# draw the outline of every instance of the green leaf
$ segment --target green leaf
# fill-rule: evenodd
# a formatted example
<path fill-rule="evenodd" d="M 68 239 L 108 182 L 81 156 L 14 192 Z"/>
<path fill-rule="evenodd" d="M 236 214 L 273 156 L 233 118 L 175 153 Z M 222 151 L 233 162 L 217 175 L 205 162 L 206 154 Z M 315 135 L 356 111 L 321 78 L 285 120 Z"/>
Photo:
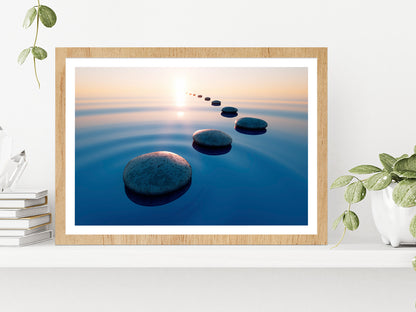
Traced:
<path fill-rule="evenodd" d="M 359 219 L 357 215 L 352 211 L 346 211 L 343 218 L 343 223 L 348 230 L 353 231 L 359 228 Z"/>
<path fill-rule="evenodd" d="M 18 57 L 18 60 L 17 61 L 19 65 L 22 65 L 25 61 L 30 52 L 31 47 L 26 49 L 22 50 Z"/>
<path fill-rule="evenodd" d="M 42 5 L 39 7 L 39 11 L 40 19 L 43 25 L 50 28 L 54 26 L 57 20 L 57 17 L 54 11 L 50 8 L 46 6 Z"/>
<path fill-rule="evenodd" d="M 414 171 L 399 171 L 401 172 L 396 172 L 400 177 L 405 178 L 416 178 L 416 172 Z"/>
<path fill-rule="evenodd" d="M 394 165 L 394 171 L 397 172 L 400 176 L 408 178 L 416 178 L 416 155 L 413 155 L 408 158 L 404 158 L 400 160 L 397 161 Z"/>
<path fill-rule="evenodd" d="M 370 179 L 369 177 L 365 183 L 365 187 L 370 190 L 375 190 L 373 191 L 381 190 L 385 188 L 391 184 L 392 178 L 391 174 L 389 172 L 383 171 L 384 172 L 377 173 L 370 177 Z"/>
<path fill-rule="evenodd" d="M 380 161 L 385 169 L 389 172 L 390 172 L 393 170 L 393 166 L 396 161 L 397 161 L 396 158 L 388 154 L 384 153 L 380 154 L 379 153 L 379 157 Z"/>
<path fill-rule="evenodd" d="M 416 144 L 414 147 L 414 154 L 416 154 Z"/>
<path fill-rule="evenodd" d="M 344 211 L 337 219 L 333 222 L 332 229 L 335 230 L 341 221 L 342 220 L 343 220 L 345 213 Z"/>
<path fill-rule="evenodd" d="M 40 60 L 42 60 L 46 58 L 47 56 L 47 51 L 40 47 L 33 47 L 31 51 L 34 57 Z"/>
<path fill-rule="evenodd" d="M 366 189 L 361 181 L 356 181 L 358 182 L 351 183 L 347 188 L 344 194 L 344 197 L 347 202 L 351 204 L 356 203 L 364 199 L 366 194 Z"/>
<path fill-rule="evenodd" d="M 381 169 L 375 166 L 371 165 L 359 165 L 361 166 L 357 166 L 349 170 L 349 172 L 356 174 L 369 174 L 383 171 Z"/>
<path fill-rule="evenodd" d="M 407 158 L 404 158 L 396 162 L 394 166 L 394 170 L 399 171 L 399 172 L 404 170 L 409 171 L 416 171 L 416 155 L 413 155 Z"/>
<path fill-rule="evenodd" d="M 416 238 L 416 214 L 412 219 L 410 223 L 409 229 L 411 234 L 412 234 L 412 236 Z"/>
<path fill-rule="evenodd" d="M 415 271 L 416 271 L 416 258 L 415 256 L 412 260 L 412 264 Z"/>
<path fill-rule="evenodd" d="M 37 11 L 35 7 L 32 7 L 32 8 L 28 10 L 24 19 L 23 26 L 25 28 L 26 28 L 30 27 L 34 20 L 37 14 Z"/>
<path fill-rule="evenodd" d="M 398 177 L 400 176 L 393 172 L 391 173 L 392 179 L 396 182 L 400 182 L 400 181 L 404 179 L 400 177 Z"/>
<path fill-rule="evenodd" d="M 337 178 L 332 184 L 330 188 L 333 189 L 333 188 L 337 188 L 345 186 L 349 184 L 354 177 L 350 175 L 345 175 Z"/>
<path fill-rule="evenodd" d="M 397 158 L 397 160 L 401 160 L 402 159 L 407 158 L 410 156 L 408 154 L 405 154 L 401 155 L 401 156 Z"/>
<path fill-rule="evenodd" d="M 398 184 L 394 189 L 393 192 L 393 199 L 395 203 L 399 206 L 404 207 L 411 207 L 416 206 L 416 179 L 407 179 L 409 180 L 404 180 L 399 183 Z"/>

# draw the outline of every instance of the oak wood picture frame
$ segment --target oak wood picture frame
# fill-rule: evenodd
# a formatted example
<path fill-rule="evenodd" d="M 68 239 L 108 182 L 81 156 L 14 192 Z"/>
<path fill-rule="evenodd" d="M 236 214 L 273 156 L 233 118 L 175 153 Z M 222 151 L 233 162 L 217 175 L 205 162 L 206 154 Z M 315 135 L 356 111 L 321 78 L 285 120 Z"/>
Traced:
<path fill-rule="evenodd" d="M 56 48 L 56 189 L 55 221 L 56 231 L 55 243 L 59 245 L 198 245 L 281 245 L 301 244 L 306 245 L 327 244 L 327 48 L 170 48 Z M 228 235 L 220 234 L 198 235 L 191 234 L 177 235 L 151 234 L 127 235 L 67 235 L 66 230 L 66 121 L 66 58 L 315 58 L 317 62 L 317 184 L 317 234 L 277 235 L 273 234 L 261 235 L 256 234 Z"/>

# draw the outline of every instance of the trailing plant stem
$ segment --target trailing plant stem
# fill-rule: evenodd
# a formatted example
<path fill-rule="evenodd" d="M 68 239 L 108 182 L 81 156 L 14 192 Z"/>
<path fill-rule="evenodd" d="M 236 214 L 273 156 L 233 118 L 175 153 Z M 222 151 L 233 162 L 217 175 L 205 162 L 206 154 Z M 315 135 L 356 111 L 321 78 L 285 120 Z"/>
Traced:
<path fill-rule="evenodd" d="M 345 236 L 347 228 L 345 225 L 344 228 L 343 233 L 339 241 L 332 247 L 331 248 L 331 249 L 335 248 L 340 245 L 340 244 L 343 240 Z M 350 212 L 351 204 L 352 203 L 349 203 L 348 208 L 348 212 Z"/>
<path fill-rule="evenodd" d="M 38 4 L 37 17 L 37 22 L 36 31 L 35 38 L 33 46 L 36 46 L 38 35 L 39 29 L 39 25 L 40 13 L 39 15 L 40 2 L 41 1 L 37 0 Z"/>
<path fill-rule="evenodd" d="M 40 0 L 32 0 L 37 4 L 29 9 L 26 14 L 23 23 L 23 28 L 28 28 L 33 25 L 36 19 L 36 27 L 34 40 L 33 45 L 26 48 L 19 53 L 17 60 L 18 64 L 21 65 L 25 62 L 31 52 L 33 56 L 33 63 L 35 79 L 40 89 L 40 83 L 37 71 L 37 63 L 36 59 L 40 60 L 44 60 L 48 56 L 46 50 L 41 47 L 39 47 L 37 42 L 38 40 L 40 24 L 42 23 L 45 27 L 49 28 L 53 27 L 56 23 L 57 19 L 56 14 L 52 9 L 46 6 L 40 4 Z"/>
<path fill-rule="evenodd" d="M 37 58 L 33 57 L 34 67 L 34 71 L 36 80 L 38 84 L 39 89 L 40 87 L 40 82 L 38 78 L 36 64 L 36 59 Z"/>
<path fill-rule="evenodd" d="M 343 240 L 345 236 L 346 232 L 346 228 L 347 229 L 344 225 L 344 228 L 343 233 L 339 241 L 332 247 L 330 248 L 333 249 L 339 246 L 340 244 Z"/>
<path fill-rule="evenodd" d="M 40 13 L 39 15 L 40 2 L 41 1 L 37 0 L 38 4 L 37 16 L 37 20 L 36 31 L 35 38 L 34 42 L 33 47 L 37 47 L 36 46 L 38 35 L 39 29 L 39 25 Z M 39 89 L 40 87 L 40 82 L 37 73 L 36 64 L 36 60 L 34 56 L 33 55 L 34 69 L 35 77 L 38 84 Z"/>

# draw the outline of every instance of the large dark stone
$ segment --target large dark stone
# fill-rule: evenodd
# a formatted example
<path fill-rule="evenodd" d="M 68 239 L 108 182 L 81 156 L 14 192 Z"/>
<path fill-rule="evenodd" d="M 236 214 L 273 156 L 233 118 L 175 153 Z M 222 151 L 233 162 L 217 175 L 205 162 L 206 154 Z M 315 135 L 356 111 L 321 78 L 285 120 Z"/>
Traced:
<path fill-rule="evenodd" d="M 202 129 L 204 130 L 199 130 L 194 133 L 193 135 L 193 139 L 197 144 L 208 147 L 223 147 L 228 146 L 232 143 L 232 139 L 231 136 L 224 132 L 219 130 L 209 129 Z"/>
<path fill-rule="evenodd" d="M 139 194 L 153 196 L 167 194 L 179 190 L 190 182 L 192 174 L 192 170 L 190 164 L 182 157 L 174 153 L 162 151 L 150 153 L 141 155 L 129 161 L 124 170 L 123 174 L 123 178 L 126 188 Z"/>
<path fill-rule="evenodd" d="M 221 101 L 217 100 L 213 100 L 211 103 L 211 105 L 216 106 L 220 106 L 221 105 Z"/>
<path fill-rule="evenodd" d="M 245 117 L 238 119 L 236 122 L 236 127 L 239 127 L 244 129 L 255 130 L 260 130 L 264 129 L 268 126 L 267 122 L 261 119 L 250 117 Z"/>

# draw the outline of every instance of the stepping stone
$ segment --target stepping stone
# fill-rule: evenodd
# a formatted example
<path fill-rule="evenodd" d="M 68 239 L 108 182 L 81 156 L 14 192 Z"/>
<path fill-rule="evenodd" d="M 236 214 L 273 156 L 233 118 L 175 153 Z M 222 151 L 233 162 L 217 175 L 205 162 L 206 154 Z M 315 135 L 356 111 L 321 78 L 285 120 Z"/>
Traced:
<path fill-rule="evenodd" d="M 215 148 L 203 146 L 199 144 L 198 144 L 194 141 L 192 145 L 195 150 L 203 154 L 210 155 L 222 155 L 226 154 L 231 151 L 232 145 L 230 145 L 223 147 L 217 147 Z"/>
<path fill-rule="evenodd" d="M 215 100 L 211 102 L 211 105 L 216 106 L 220 106 L 221 105 L 221 101 L 217 100 Z"/>
<path fill-rule="evenodd" d="M 266 133 L 268 131 L 265 129 L 255 129 L 257 130 L 251 129 L 247 129 L 239 127 L 235 127 L 235 130 L 240 133 L 247 135 L 261 135 Z"/>
<path fill-rule="evenodd" d="M 183 187 L 175 191 L 171 192 L 167 194 L 155 196 L 147 195 L 143 195 L 130 190 L 127 188 L 125 188 L 125 192 L 127 196 L 130 200 L 136 204 L 144 206 L 159 206 L 164 205 L 173 201 L 177 199 L 186 193 L 191 185 L 191 181 Z"/>
<path fill-rule="evenodd" d="M 261 119 L 250 117 L 245 117 L 238 119 L 235 124 L 237 125 L 236 126 L 244 129 L 255 130 L 261 130 L 265 129 L 268 125 L 267 122 Z"/>
<path fill-rule="evenodd" d="M 193 136 L 193 141 L 202 146 L 211 147 L 215 148 L 228 146 L 232 143 L 232 139 L 231 136 L 224 132 L 219 130 L 211 129 L 202 129 L 204 130 L 199 130 L 194 133 Z"/>
<path fill-rule="evenodd" d="M 209 97 L 205 97 L 205 101 L 210 101 L 212 99 Z"/>
<path fill-rule="evenodd" d="M 198 98 L 202 98 L 202 95 L 198 95 Z"/>
<path fill-rule="evenodd" d="M 234 107 L 232 107 L 226 106 L 228 107 L 223 107 L 222 110 L 222 112 L 227 113 L 237 113 L 238 109 Z"/>
<path fill-rule="evenodd" d="M 238 116 L 238 113 L 231 113 L 221 112 L 221 116 L 225 117 L 226 118 L 233 118 Z"/>
<path fill-rule="evenodd" d="M 138 156 L 129 161 L 126 166 L 123 173 L 123 180 L 126 187 L 137 194 L 154 196 L 159 195 L 164 195 L 178 190 L 185 186 L 190 182 L 192 174 L 192 169 L 189 163 L 182 157 L 174 153 L 163 151 L 159 151 Z"/>

